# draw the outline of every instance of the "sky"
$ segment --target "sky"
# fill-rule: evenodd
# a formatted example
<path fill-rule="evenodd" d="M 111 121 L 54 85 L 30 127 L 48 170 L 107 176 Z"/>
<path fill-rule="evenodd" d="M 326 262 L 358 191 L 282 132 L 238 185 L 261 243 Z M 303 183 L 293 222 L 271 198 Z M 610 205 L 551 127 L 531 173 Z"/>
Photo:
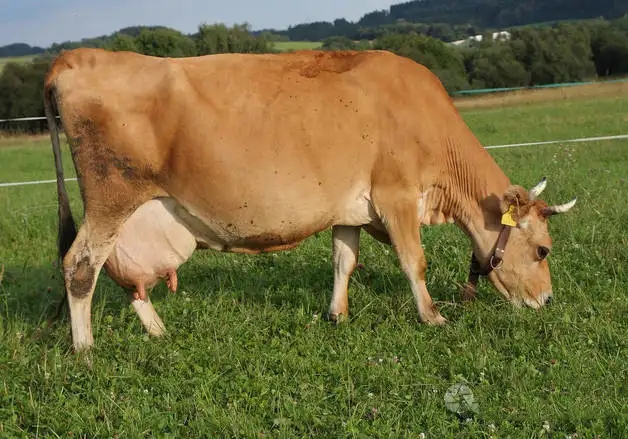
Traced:
<path fill-rule="evenodd" d="M 174 28 L 185 33 L 195 32 L 201 23 L 223 23 L 230 26 L 234 24 L 248 22 L 254 30 L 265 28 L 285 29 L 290 25 L 306 22 L 344 18 L 354 22 L 367 12 L 389 8 L 391 4 L 401 2 L 393 0 L 0 0 L 0 46 L 18 42 L 45 47 L 53 43 L 109 34 L 123 27 L 139 25 L 161 25 Z"/>

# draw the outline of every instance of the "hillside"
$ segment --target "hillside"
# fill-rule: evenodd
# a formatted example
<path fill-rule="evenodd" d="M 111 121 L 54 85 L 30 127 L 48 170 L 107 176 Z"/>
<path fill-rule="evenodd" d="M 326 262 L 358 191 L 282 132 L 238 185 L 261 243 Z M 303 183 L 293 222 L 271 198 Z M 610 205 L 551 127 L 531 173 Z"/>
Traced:
<path fill-rule="evenodd" d="M 498 0 L 415 0 L 409 2 L 394 4 L 387 10 L 380 10 L 367 13 L 358 22 L 350 22 L 343 18 L 330 21 L 297 24 L 285 30 L 268 29 L 294 41 L 300 40 L 319 41 L 334 36 L 344 36 L 352 39 L 375 38 L 385 27 L 400 28 L 407 27 L 409 23 L 420 23 L 429 28 L 428 34 L 446 41 L 460 38 L 463 31 L 467 31 L 467 36 L 485 29 L 492 29 L 546 22 L 600 18 L 609 20 L 618 18 L 628 13 L 628 0 L 599 0 L 595 2 L 588 0 Z"/>
<path fill-rule="evenodd" d="M 23 43 L 15 43 L 0 47 L 0 58 L 17 57 L 36 55 L 44 52 L 46 50 L 44 48 L 33 46 Z"/>
<path fill-rule="evenodd" d="M 378 10 L 367 13 L 355 22 L 340 18 L 330 21 L 295 24 L 287 29 L 260 29 L 251 33 L 258 35 L 264 32 L 269 32 L 292 41 L 315 41 L 320 42 L 332 36 L 340 36 L 355 40 L 365 39 L 372 40 L 389 31 L 406 33 L 413 30 L 448 42 L 461 39 L 487 30 L 538 23 L 566 20 L 576 20 L 602 17 L 608 21 L 628 14 L 628 0 L 546 0 L 542 1 L 534 0 L 416 0 L 407 2 L 394 4 L 387 10 Z M 17 43 L 0 47 L 0 57 L 14 57 L 39 54 L 46 50 L 40 47 L 32 47 L 27 44 Z M 62 48 L 69 48 L 81 46 L 98 47 L 111 38 L 111 35 L 53 44 L 49 49 L 54 53 Z M 117 33 L 136 37 L 143 28 L 152 29 L 163 29 L 163 26 L 134 26 L 121 29 Z"/>
<path fill-rule="evenodd" d="M 585 19 L 601 17 L 608 19 L 612 19 L 620 17 L 628 12 L 628 3 L 624 0 L 546 0 L 542 1 L 528 0 L 417 0 L 391 6 L 387 19 L 389 23 L 398 20 L 433 23 L 438 22 L 452 24 L 470 24 L 486 28 L 502 27 L 571 19 Z"/>

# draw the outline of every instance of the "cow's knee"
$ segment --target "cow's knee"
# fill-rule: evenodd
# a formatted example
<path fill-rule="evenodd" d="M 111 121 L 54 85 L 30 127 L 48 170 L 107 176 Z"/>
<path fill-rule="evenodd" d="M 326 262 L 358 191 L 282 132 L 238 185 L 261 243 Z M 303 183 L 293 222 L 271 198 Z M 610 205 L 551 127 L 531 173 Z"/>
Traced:
<path fill-rule="evenodd" d="M 94 265 L 90 260 L 89 255 L 84 255 L 76 262 L 69 263 L 66 267 L 66 281 L 69 285 L 69 293 L 76 298 L 83 298 L 89 295 L 95 279 L 95 270 Z"/>

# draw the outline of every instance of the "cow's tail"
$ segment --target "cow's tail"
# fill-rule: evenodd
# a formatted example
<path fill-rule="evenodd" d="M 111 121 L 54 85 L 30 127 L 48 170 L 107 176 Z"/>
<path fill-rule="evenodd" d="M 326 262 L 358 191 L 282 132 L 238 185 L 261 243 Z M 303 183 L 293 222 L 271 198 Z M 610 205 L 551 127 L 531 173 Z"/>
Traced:
<path fill-rule="evenodd" d="M 71 211 L 68 194 L 66 189 L 63 170 L 59 130 L 56 118 L 56 95 L 54 85 L 54 81 L 47 80 L 44 89 L 44 108 L 47 121 L 49 128 L 55 164 L 57 186 L 58 204 L 58 233 L 57 237 L 58 263 L 62 271 L 63 263 L 63 259 L 77 235 L 76 226 Z M 54 320 L 59 316 L 66 299 L 65 293 L 59 305 Z"/>
<path fill-rule="evenodd" d="M 65 184 L 61 152 L 59 130 L 56 119 L 55 108 L 56 106 L 54 86 L 48 86 L 44 92 L 44 108 L 49 128 L 55 164 L 57 185 L 58 205 L 58 237 L 57 241 L 58 249 L 58 254 L 60 263 L 72 244 L 77 234 L 75 225 L 70 206 L 69 199 Z"/>

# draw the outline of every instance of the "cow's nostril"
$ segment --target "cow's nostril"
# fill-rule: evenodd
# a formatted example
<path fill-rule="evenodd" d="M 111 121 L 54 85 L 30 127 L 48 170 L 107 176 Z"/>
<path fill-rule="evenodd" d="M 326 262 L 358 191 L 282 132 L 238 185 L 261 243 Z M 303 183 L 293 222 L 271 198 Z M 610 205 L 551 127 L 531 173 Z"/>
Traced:
<path fill-rule="evenodd" d="M 552 302 L 553 301 L 552 296 L 548 296 L 545 303 L 546 305 L 550 305 Z"/>

